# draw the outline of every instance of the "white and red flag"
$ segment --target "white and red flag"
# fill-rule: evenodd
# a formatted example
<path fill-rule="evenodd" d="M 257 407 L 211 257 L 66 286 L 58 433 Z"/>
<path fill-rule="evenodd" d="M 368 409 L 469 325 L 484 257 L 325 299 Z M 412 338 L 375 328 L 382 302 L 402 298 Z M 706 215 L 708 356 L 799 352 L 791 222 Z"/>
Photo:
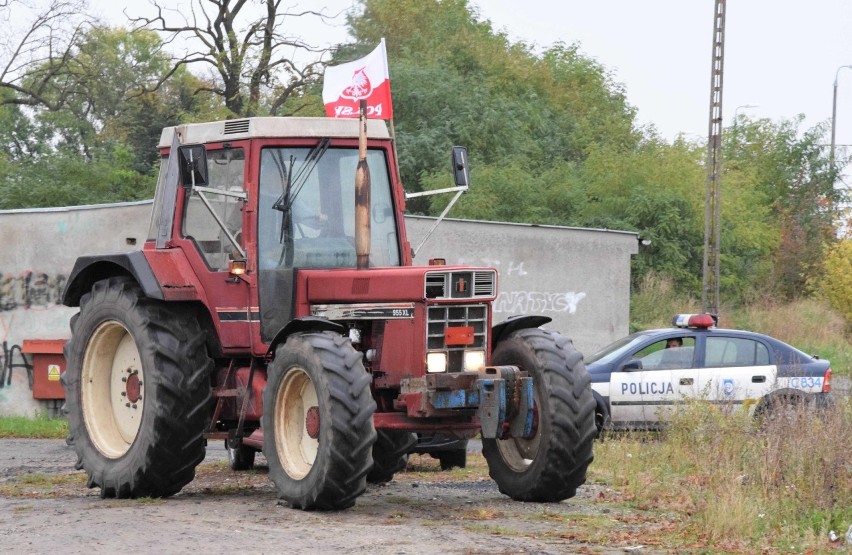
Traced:
<path fill-rule="evenodd" d="M 336 118 L 359 117 L 359 100 L 367 100 L 367 117 L 375 119 L 393 119 L 389 73 L 384 39 L 383 38 L 377 48 L 361 59 L 335 66 L 327 67 L 324 74 L 323 99 L 327 116 Z"/>

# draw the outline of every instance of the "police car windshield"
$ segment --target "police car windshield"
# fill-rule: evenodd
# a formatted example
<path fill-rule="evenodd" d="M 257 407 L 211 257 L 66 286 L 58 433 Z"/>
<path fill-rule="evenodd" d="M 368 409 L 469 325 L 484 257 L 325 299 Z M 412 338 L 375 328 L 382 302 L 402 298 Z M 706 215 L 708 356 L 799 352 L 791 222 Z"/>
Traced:
<path fill-rule="evenodd" d="M 587 363 L 598 363 L 605 364 L 610 362 L 619 357 L 625 347 L 630 347 L 643 341 L 646 334 L 633 334 L 616 341 L 589 357 L 584 361 Z"/>

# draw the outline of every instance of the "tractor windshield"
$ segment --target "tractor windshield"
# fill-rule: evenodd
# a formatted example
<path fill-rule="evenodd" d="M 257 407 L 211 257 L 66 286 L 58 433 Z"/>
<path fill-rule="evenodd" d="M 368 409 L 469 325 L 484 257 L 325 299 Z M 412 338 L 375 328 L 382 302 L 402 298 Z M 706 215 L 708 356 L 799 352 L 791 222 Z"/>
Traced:
<path fill-rule="evenodd" d="M 259 185 L 258 230 L 259 270 L 282 268 L 344 268 L 356 266 L 355 239 L 355 171 L 358 161 L 358 148 L 328 148 L 328 141 L 321 141 L 315 148 L 266 148 L 262 150 Z M 399 245 L 384 150 L 368 150 L 367 159 L 371 174 L 371 244 L 370 267 L 400 265 Z"/>

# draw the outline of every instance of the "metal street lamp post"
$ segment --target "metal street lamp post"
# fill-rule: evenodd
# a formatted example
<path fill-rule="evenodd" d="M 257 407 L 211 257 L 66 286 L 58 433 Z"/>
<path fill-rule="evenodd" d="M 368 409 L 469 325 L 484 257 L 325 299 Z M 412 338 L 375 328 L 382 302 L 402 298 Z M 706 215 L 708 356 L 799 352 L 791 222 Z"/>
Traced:
<path fill-rule="evenodd" d="M 840 71 L 845 68 L 849 68 L 852 69 L 852 65 L 844 65 L 837 68 L 835 79 L 833 85 L 833 102 L 832 106 L 831 129 L 830 160 L 830 167 L 834 167 L 835 154 L 836 120 L 837 97 L 838 83 L 838 79 Z"/>

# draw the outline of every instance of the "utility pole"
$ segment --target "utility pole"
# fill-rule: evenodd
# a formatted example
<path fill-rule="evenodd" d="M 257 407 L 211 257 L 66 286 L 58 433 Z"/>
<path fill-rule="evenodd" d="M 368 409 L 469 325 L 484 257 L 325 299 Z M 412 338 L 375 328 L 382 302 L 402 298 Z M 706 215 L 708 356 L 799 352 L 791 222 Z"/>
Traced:
<path fill-rule="evenodd" d="M 724 36 L 726 0 L 715 0 L 713 42 L 711 66 L 711 87 L 707 160 L 706 165 L 705 224 L 703 266 L 703 283 L 702 302 L 705 312 L 719 315 L 719 273 L 721 205 L 721 157 L 724 50 Z"/>

